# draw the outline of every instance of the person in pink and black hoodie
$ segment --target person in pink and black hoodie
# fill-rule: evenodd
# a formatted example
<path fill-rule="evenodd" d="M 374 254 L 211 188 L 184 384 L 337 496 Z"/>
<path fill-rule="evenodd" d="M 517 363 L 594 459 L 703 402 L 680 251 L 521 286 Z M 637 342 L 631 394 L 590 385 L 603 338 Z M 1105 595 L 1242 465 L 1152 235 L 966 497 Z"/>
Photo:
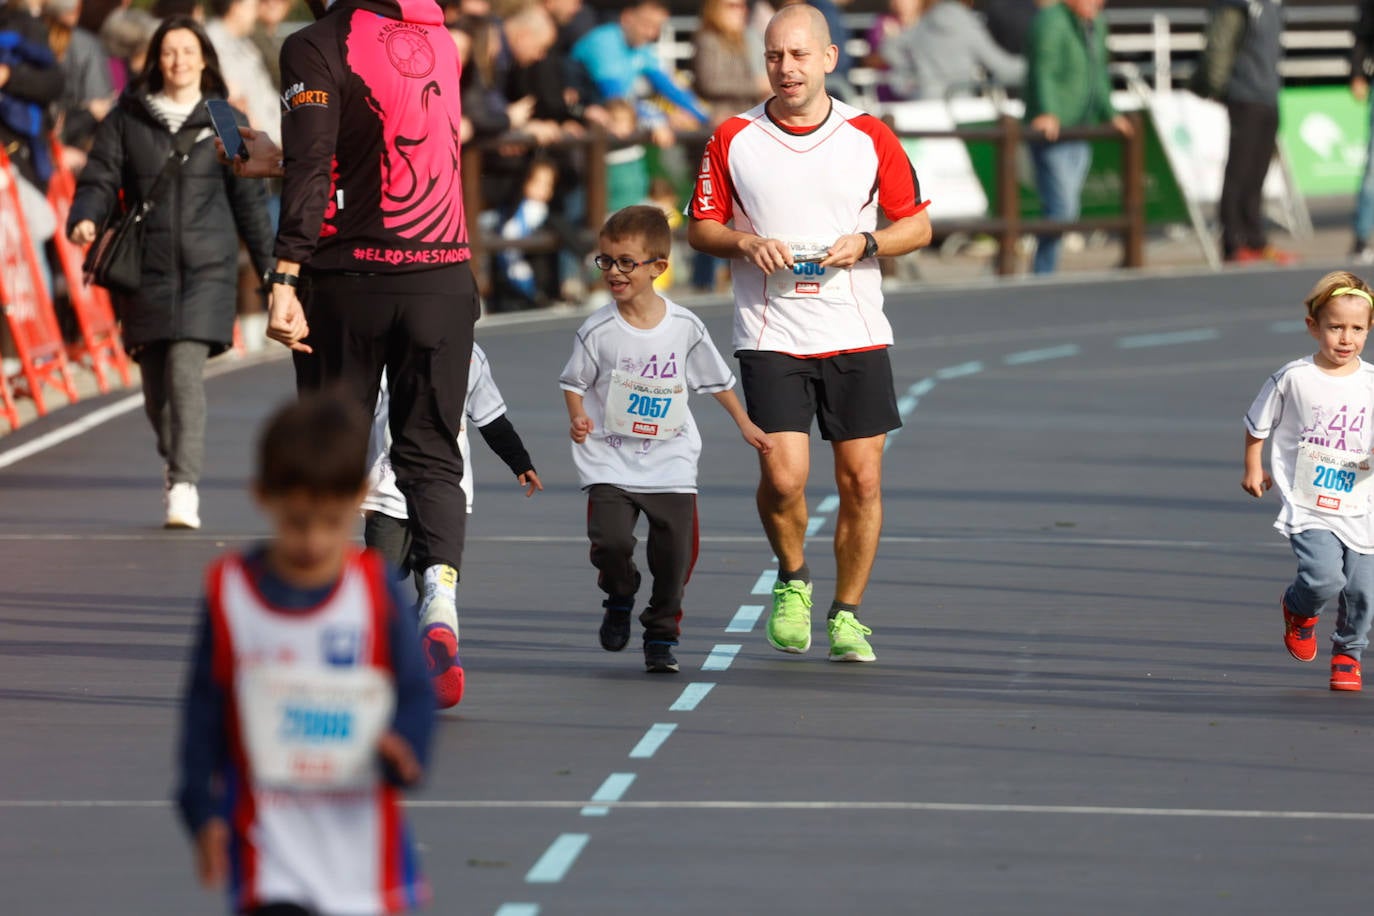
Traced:
<path fill-rule="evenodd" d="M 440 706 L 456 706 L 463 692 L 455 592 L 465 533 L 465 502 L 461 487 L 463 467 L 456 440 L 461 423 L 478 301 L 471 269 L 460 173 L 460 63 L 439 6 L 431 0 L 336 0 L 310 25 L 288 37 L 281 51 L 284 179 L 275 268 L 265 279 L 270 289 L 269 336 L 293 349 L 299 392 L 337 386 L 368 410 L 376 401 L 384 368 L 392 391 L 392 463 L 408 508 L 416 559 L 426 582 L 419 612 L 422 643 Z"/>

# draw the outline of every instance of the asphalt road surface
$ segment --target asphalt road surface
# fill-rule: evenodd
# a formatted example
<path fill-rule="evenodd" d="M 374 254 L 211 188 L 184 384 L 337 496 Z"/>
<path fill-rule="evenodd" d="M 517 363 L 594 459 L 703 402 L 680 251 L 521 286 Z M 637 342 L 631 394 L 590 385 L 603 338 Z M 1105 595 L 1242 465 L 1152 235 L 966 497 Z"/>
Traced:
<path fill-rule="evenodd" d="M 890 298 L 899 343 L 892 354 L 906 423 L 886 452 L 886 532 L 862 616 L 874 629 L 876 665 L 827 664 L 822 616 L 832 594 L 833 481 L 825 447 L 813 450 L 811 564 L 817 576 L 816 644 L 806 657 L 785 656 L 767 647 L 758 618 L 774 566 L 754 513 L 755 460 L 710 398 L 694 401 L 706 444 L 701 470 L 702 555 L 688 592 L 680 676 L 645 676 L 637 648 L 608 655 L 596 643 L 600 613 L 557 379 L 579 318 L 479 327 L 478 336 L 548 490 L 528 501 L 479 438 L 474 445 L 478 491 L 460 592 L 468 697 L 441 720 L 432 771 L 411 812 L 440 913 L 515 916 L 636 913 L 1227 914 L 1363 911 L 1374 808 L 1366 795 L 1373 744 L 1369 697 L 1329 692 L 1325 656 L 1302 666 L 1283 652 L 1278 597 L 1295 564 L 1272 523 L 1277 497 L 1256 501 L 1240 492 L 1242 415 L 1267 373 L 1314 348 L 1301 326 L 1301 299 L 1317 273 L 1312 268 L 1208 277 L 942 290 Z M 286 361 L 225 370 L 209 382 L 210 425 L 201 532 L 162 532 L 159 464 L 138 408 L 0 469 L 0 914 L 223 913 L 225 901 L 194 886 L 189 851 L 169 805 L 176 706 L 204 565 L 264 533 L 244 488 L 258 423 L 292 388 Z M 4 455 L 128 395 L 77 405 L 0 441 Z M 729 310 L 710 304 L 699 310 L 728 354 Z"/>

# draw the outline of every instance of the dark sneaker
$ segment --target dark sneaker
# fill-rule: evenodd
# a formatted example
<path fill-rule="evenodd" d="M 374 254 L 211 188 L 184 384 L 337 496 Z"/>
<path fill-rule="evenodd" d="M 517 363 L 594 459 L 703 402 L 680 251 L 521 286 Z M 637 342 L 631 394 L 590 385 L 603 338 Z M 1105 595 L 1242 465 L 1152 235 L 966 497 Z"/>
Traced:
<path fill-rule="evenodd" d="M 672 653 L 673 643 L 654 641 L 645 641 L 644 646 L 644 653 L 646 670 L 650 673 L 679 673 L 679 663 Z"/>
<path fill-rule="evenodd" d="M 1285 628 L 1284 643 L 1290 655 L 1300 661 L 1309 662 L 1315 659 L 1318 650 L 1314 631 L 1319 617 L 1299 617 L 1291 613 L 1284 604 L 1283 609 Z"/>
<path fill-rule="evenodd" d="M 1331 662 L 1330 689 L 1334 691 L 1362 691 L 1362 675 L 1360 661 L 1347 655 L 1334 655 Z"/>
<path fill-rule="evenodd" d="M 631 616 L 633 609 L 633 599 L 609 598 L 603 602 L 604 613 L 599 632 L 600 645 L 607 651 L 616 652 L 623 650 L 629 642 L 631 631 Z"/>

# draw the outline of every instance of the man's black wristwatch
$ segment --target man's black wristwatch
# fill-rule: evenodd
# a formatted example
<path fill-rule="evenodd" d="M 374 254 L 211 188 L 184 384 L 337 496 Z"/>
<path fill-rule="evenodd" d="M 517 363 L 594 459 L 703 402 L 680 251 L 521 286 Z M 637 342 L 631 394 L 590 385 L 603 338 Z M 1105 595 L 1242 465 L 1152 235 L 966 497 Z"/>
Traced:
<path fill-rule="evenodd" d="M 865 247 L 861 259 L 868 259 L 876 256 L 878 252 L 879 244 L 874 235 L 870 232 L 862 232 L 861 234 L 865 240 Z"/>
<path fill-rule="evenodd" d="M 263 278 L 263 282 L 265 286 L 270 287 L 274 285 L 286 285 L 294 288 L 298 286 L 299 279 L 297 275 L 273 270 L 264 271 Z"/>

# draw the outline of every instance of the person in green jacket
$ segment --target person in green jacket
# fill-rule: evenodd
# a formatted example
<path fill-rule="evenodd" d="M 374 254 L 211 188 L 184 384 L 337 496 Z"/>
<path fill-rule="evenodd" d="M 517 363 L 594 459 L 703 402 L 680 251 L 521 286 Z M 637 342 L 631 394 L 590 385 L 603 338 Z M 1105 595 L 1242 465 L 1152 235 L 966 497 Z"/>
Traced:
<path fill-rule="evenodd" d="M 1062 0 L 1041 9 L 1032 20 L 1027 44 L 1026 119 L 1033 134 L 1029 146 L 1043 218 L 1070 221 L 1079 216 L 1081 193 L 1091 161 L 1091 145 L 1085 140 L 1060 140 L 1061 129 L 1110 122 L 1123 133 L 1130 134 L 1130 122 L 1115 112 L 1110 99 L 1111 88 L 1106 45 L 1106 26 L 1099 15 L 1106 0 Z M 1061 238 L 1056 234 L 1039 237 L 1032 269 L 1038 274 L 1052 273 L 1057 267 Z"/>

